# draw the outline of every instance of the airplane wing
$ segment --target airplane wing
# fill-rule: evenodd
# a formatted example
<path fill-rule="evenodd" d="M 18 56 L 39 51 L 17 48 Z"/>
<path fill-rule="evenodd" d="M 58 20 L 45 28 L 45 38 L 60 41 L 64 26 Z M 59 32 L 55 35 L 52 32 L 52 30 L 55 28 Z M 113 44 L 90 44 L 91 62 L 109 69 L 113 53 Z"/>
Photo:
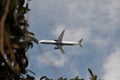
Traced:
<path fill-rule="evenodd" d="M 58 40 L 58 42 L 62 42 L 62 41 L 64 34 L 65 30 L 64 29 L 58 38 L 57 42 Z"/>
<path fill-rule="evenodd" d="M 62 46 L 57 46 L 58 50 L 59 49 L 64 55 L 65 53 Z"/>

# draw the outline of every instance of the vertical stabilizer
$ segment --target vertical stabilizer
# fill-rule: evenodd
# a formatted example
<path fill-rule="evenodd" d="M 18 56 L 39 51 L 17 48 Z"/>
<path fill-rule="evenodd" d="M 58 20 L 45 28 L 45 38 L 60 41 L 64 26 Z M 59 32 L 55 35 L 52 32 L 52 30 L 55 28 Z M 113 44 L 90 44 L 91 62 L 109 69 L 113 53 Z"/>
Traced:
<path fill-rule="evenodd" d="M 83 39 L 80 39 L 79 41 L 79 45 L 82 49 L 82 43 Z"/>

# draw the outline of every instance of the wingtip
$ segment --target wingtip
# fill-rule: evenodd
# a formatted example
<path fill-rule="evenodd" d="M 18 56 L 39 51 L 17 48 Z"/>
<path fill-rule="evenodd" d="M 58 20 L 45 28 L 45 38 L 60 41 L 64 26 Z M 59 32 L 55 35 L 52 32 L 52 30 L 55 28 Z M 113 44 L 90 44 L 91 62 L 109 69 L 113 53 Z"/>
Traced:
<path fill-rule="evenodd" d="M 61 49 L 62 54 L 64 54 L 66 53 L 62 50 Z"/>
<path fill-rule="evenodd" d="M 65 29 L 62 31 L 65 32 L 67 30 Z"/>
<path fill-rule="evenodd" d="M 68 29 L 63 29 L 63 31 L 66 31 Z"/>

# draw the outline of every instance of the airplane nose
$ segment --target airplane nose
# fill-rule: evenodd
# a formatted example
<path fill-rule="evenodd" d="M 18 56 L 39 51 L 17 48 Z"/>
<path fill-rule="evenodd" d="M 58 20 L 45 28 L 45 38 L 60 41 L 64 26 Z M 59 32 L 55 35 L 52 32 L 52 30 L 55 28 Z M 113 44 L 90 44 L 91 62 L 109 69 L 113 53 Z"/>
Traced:
<path fill-rule="evenodd" d="M 44 41 L 40 40 L 39 43 L 42 43 Z"/>

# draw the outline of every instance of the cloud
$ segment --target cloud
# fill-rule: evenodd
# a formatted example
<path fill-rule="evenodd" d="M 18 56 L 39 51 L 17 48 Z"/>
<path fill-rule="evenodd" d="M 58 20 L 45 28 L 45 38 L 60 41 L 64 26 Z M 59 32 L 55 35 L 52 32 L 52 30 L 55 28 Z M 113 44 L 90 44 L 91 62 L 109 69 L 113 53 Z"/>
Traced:
<path fill-rule="evenodd" d="M 109 76 L 112 76 L 112 73 L 108 71 L 110 70 L 110 69 L 115 71 L 112 72 L 114 72 L 113 76 L 114 78 L 118 72 L 120 74 L 116 67 L 112 65 L 116 65 L 120 67 L 117 60 L 120 57 L 118 56 L 120 51 L 117 48 L 116 51 L 112 53 L 111 50 L 112 52 L 118 43 L 119 45 L 120 36 L 119 38 L 120 23 L 119 25 L 120 17 L 120 4 L 119 6 L 120 1 L 118 0 L 68 0 L 36 0 L 31 2 L 32 7 L 31 12 L 32 26 L 35 26 L 31 29 L 38 35 L 38 37 L 50 38 L 54 35 L 57 39 L 60 34 L 62 30 L 66 29 L 63 40 L 77 41 L 82 38 L 83 38 L 83 48 L 78 50 L 73 47 L 68 49 L 64 48 L 67 56 L 63 56 L 59 54 L 59 50 L 55 52 L 50 49 L 46 49 L 46 51 L 44 51 L 44 55 L 38 54 L 36 59 L 39 63 L 40 67 L 43 67 L 47 65 L 51 64 L 55 66 L 64 68 L 66 68 L 62 70 L 69 69 L 67 70 L 71 69 L 71 73 L 73 70 L 73 75 L 74 73 L 77 75 L 80 73 L 75 69 L 77 65 L 81 71 L 81 67 L 79 63 L 76 65 L 69 68 L 70 65 L 67 63 L 70 63 L 73 59 L 74 58 L 73 62 L 82 61 L 80 62 L 84 65 L 82 68 L 86 66 L 90 66 L 95 64 L 98 65 L 97 68 L 95 67 L 96 70 L 100 64 L 100 69 L 101 67 L 102 61 L 105 59 L 104 67 L 105 73 L 104 79 L 109 80 Z M 80 54 L 84 54 L 84 53 L 88 55 L 77 55 Z M 76 52 L 77 56 L 73 54 Z M 107 59 L 104 58 L 108 55 Z M 46 35 L 48 34 L 54 34 L 52 35 Z M 113 79 L 116 80 L 120 78 L 118 78 Z M 70 75 L 69 73 L 66 75 Z M 42 31 L 41 32 L 41 33 L 38 32 Z"/>
<path fill-rule="evenodd" d="M 105 13 L 106 11 L 109 15 L 109 18 L 111 19 L 115 19 L 114 20 L 118 17 L 120 16 L 120 10 L 119 12 L 120 6 L 119 4 L 120 2 L 119 0 L 109 0 L 109 1 L 106 5 L 105 4 L 103 9 L 105 10 Z"/>
<path fill-rule="evenodd" d="M 45 65 L 50 65 L 59 67 L 63 67 L 67 61 L 67 57 L 64 55 L 59 55 L 59 56 L 54 54 L 52 51 L 50 52 L 46 52 L 42 54 L 39 54 L 36 59 L 37 59 L 37 60 L 41 67 L 41 65 L 47 66 Z"/>
<path fill-rule="evenodd" d="M 55 26 L 55 30 L 51 32 L 53 33 L 52 34 L 56 36 L 57 38 L 59 36 L 62 31 L 62 30 L 66 29 L 66 31 L 64 35 L 64 38 L 62 39 L 67 40 L 77 40 L 77 41 L 82 38 L 86 39 L 86 40 L 91 37 L 91 32 L 89 28 L 87 27 L 81 27 L 75 28 L 77 27 L 74 28 L 73 26 L 73 28 L 65 25 L 63 24 L 59 24 Z"/>
<path fill-rule="evenodd" d="M 111 55 L 110 53 L 110 56 L 108 56 L 103 66 L 104 71 L 103 78 L 105 80 L 116 80 L 120 79 L 120 51 L 118 46 L 115 51 L 115 53 L 114 51 Z"/>
<path fill-rule="evenodd" d="M 70 68 L 71 74 L 71 78 L 73 76 L 77 76 L 81 77 L 80 71 L 77 69 L 75 62 L 72 62 L 71 60 Z"/>

